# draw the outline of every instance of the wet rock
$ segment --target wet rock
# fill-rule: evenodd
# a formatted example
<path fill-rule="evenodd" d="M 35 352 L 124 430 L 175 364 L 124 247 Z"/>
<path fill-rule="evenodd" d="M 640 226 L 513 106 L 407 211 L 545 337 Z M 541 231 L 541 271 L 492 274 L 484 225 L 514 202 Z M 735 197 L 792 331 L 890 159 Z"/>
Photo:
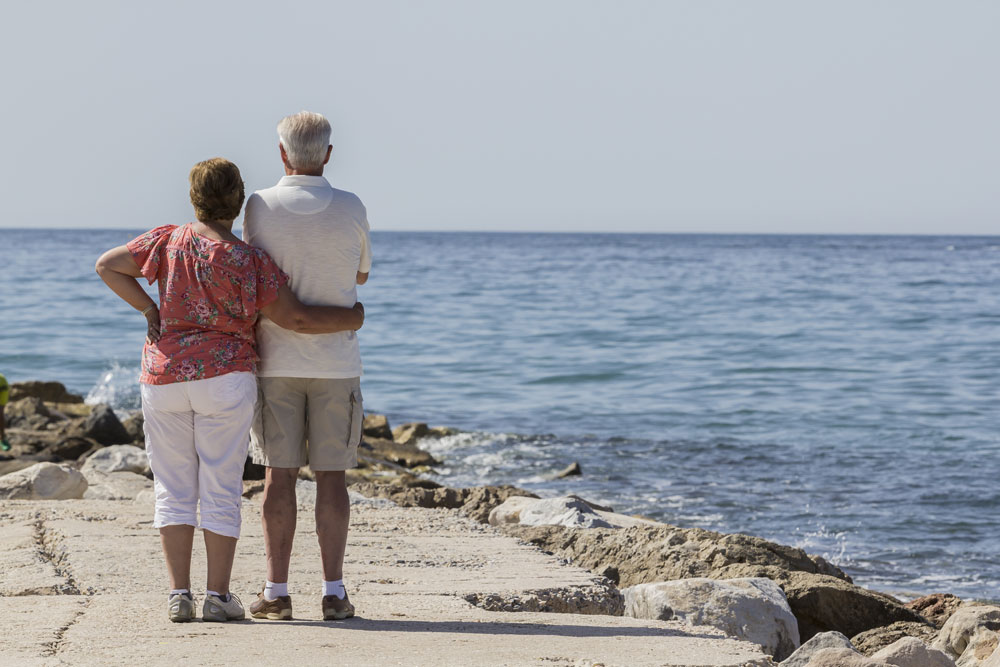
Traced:
<path fill-rule="evenodd" d="M 730 636 L 757 644 L 778 661 L 788 657 L 800 646 L 797 622 L 780 588 L 772 580 L 761 578 L 719 580 L 695 578 L 668 582 L 641 584 L 623 589 L 626 617 L 679 621 L 692 626 L 707 625 L 718 628 Z"/>
<path fill-rule="evenodd" d="M 862 654 L 869 656 L 905 637 L 915 637 L 928 643 L 932 642 L 937 633 L 937 629 L 929 623 L 922 623 L 901 621 L 885 626 L 871 629 L 854 636 L 851 640 L 851 644 Z"/>
<path fill-rule="evenodd" d="M 929 647 L 922 641 L 914 637 L 904 637 L 874 654 L 870 658 L 876 662 L 882 662 L 899 667 L 955 667 L 955 662 L 943 652 Z"/>
<path fill-rule="evenodd" d="M 968 642 L 967 646 L 955 663 L 960 667 L 983 667 L 1000 665 L 1000 653 L 997 649 L 1000 644 L 1000 636 L 997 632 L 981 627 Z"/>
<path fill-rule="evenodd" d="M 845 636 L 838 632 L 825 632 L 815 635 L 797 649 L 787 658 L 781 661 L 781 667 L 806 667 L 817 652 L 826 649 L 847 649 L 854 653 L 851 641 Z"/>
<path fill-rule="evenodd" d="M 409 468 L 437 465 L 439 462 L 430 454 L 410 443 L 395 442 L 391 440 L 387 440 L 366 437 L 362 442 L 361 450 L 366 452 L 375 457 L 389 462 Z"/>
<path fill-rule="evenodd" d="M 960 658 L 974 636 L 982 629 L 996 632 L 1000 631 L 1000 607 L 992 605 L 966 602 L 957 608 L 944 624 L 932 646 L 944 652 L 954 659 Z"/>
<path fill-rule="evenodd" d="M 8 427 L 32 430 L 44 430 L 48 424 L 54 421 L 54 417 L 41 399 L 33 396 L 28 396 L 8 404 L 5 409 L 5 422 Z"/>
<path fill-rule="evenodd" d="M 363 427 L 363 434 L 369 437 L 389 440 L 393 440 L 393 434 L 386 416 L 374 414 L 369 414 L 364 416 Z"/>
<path fill-rule="evenodd" d="M 83 426 L 83 435 L 93 439 L 104 445 L 113 445 L 131 443 L 132 437 L 109 406 L 103 404 L 96 406 L 86 419 Z"/>
<path fill-rule="evenodd" d="M 458 434 L 460 430 L 449 427 L 438 426 L 436 427 L 429 427 L 426 437 L 436 438 L 440 438 Z"/>
<path fill-rule="evenodd" d="M 86 475 L 92 470 L 108 473 L 124 471 L 145 475 L 149 474 L 149 462 L 147 454 L 144 450 L 132 445 L 113 445 L 101 449 L 86 459 L 81 470 Z"/>
<path fill-rule="evenodd" d="M 49 500 L 76 499 L 82 498 L 89 484 L 81 473 L 68 465 L 52 463 L 37 463 L 29 467 L 0 477 L 0 499 Z"/>
<path fill-rule="evenodd" d="M 458 509 L 464 514 L 477 521 L 485 523 L 490 511 L 513 495 L 534 495 L 510 485 L 477 487 L 456 489 L 446 487 L 428 488 L 415 487 L 393 482 L 388 483 L 372 480 L 352 485 L 352 489 L 370 498 L 385 498 L 402 507 L 416 507 Z"/>
<path fill-rule="evenodd" d="M 952 594 L 944 593 L 935 593 L 912 600 L 904 605 L 908 608 L 919 613 L 940 629 L 948 619 L 962 603 L 962 599 Z"/>
<path fill-rule="evenodd" d="M 10 387 L 10 401 L 16 401 L 26 397 L 34 397 L 47 402 L 58 403 L 83 403 L 84 397 L 68 392 L 62 383 L 56 382 L 27 381 L 29 382 L 12 383 Z"/>
<path fill-rule="evenodd" d="M 153 489 L 153 482 L 145 476 L 128 471 L 105 473 L 95 469 L 91 469 L 84 474 L 89 485 L 83 496 L 86 499 L 115 500 L 134 500 L 140 492 Z"/>
<path fill-rule="evenodd" d="M 417 422 L 415 423 L 406 423 L 392 430 L 393 440 L 397 443 L 407 445 L 412 445 L 420 438 L 428 435 L 429 429 L 426 423 Z"/>
<path fill-rule="evenodd" d="M 552 479 L 559 479 L 574 476 L 578 476 L 583 475 L 581 465 L 577 462 L 573 462 L 562 470 L 552 475 Z"/>
<path fill-rule="evenodd" d="M 43 449 L 40 453 L 49 455 L 63 460 L 74 461 L 82 457 L 93 453 L 100 449 L 101 445 L 93 439 L 81 437 L 70 437 L 61 439 L 58 443 L 50 445 Z"/>

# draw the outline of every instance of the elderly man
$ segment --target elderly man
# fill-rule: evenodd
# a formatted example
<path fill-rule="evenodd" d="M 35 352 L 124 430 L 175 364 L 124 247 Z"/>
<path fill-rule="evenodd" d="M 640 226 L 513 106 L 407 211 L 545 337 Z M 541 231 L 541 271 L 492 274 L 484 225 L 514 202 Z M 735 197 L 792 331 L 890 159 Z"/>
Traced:
<path fill-rule="evenodd" d="M 258 412 L 251 434 L 253 460 L 266 468 L 262 518 L 267 562 L 267 582 L 250 609 L 253 618 L 288 619 L 292 617 L 291 599 L 288 593 L 288 573 L 296 522 L 296 483 L 300 466 L 308 464 L 314 473 L 317 486 L 315 516 L 324 576 L 322 610 L 324 620 L 343 619 L 355 615 L 343 584 L 343 568 L 350 514 L 344 470 L 355 466 L 363 419 L 359 377 L 363 371 L 356 332 L 310 335 L 289 332 L 262 317 L 257 334 L 260 354 Z M 273 187 L 256 192 L 247 200 L 243 239 L 267 252 L 289 276 L 289 286 L 301 301 L 318 305 L 353 306 L 357 300 L 356 286 L 367 281 L 371 262 L 369 227 L 364 206 L 355 194 L 332 188 L 322 174 L 332 152 L 330 123 L 320 114 L 305 111 L 285 118 L 278 125 L 279 149 L 286 175 Z"/>

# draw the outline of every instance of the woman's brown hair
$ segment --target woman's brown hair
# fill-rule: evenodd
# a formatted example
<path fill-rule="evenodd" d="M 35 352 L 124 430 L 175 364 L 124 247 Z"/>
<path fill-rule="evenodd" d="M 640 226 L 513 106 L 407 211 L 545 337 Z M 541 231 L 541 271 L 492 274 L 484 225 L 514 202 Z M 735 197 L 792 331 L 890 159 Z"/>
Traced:
<path fill-rule="evenodd" d="M 191 170 L 189 175 L 190 189 L 190 198 L 199 221 L 227 221 L 235 219 L 239 215 L 245 197 L 244 184 L 237 166 L 224 158 L 213 158 L 198 163 Z"/>

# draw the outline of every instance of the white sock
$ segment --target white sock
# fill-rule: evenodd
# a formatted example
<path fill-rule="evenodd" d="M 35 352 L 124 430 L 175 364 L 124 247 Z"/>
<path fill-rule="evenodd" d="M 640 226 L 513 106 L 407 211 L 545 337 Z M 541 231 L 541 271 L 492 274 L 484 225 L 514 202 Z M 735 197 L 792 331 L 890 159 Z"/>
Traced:
<path fill-rule="evenodd" d="M 287 587 L 287 582 L 281 583 L 272 582 L 268 580 L 265 585 L 264 594 L 265 600 L 271 601 L 284 596 L 288 596 Z"/>
<path fill-rule="evenodd" d="M 346 594 L 345 586 L 342 579 L 334 581 L 323 581 L 323 595 L 335 595 L 341 600 L 345 598 Z"/>
<path fill-rule="evenodd" d="M 190 590 L 188 589 L 172 589 L 169 594 L 169 596 L 177 595 L 186 594 L 190 596 Z"/>

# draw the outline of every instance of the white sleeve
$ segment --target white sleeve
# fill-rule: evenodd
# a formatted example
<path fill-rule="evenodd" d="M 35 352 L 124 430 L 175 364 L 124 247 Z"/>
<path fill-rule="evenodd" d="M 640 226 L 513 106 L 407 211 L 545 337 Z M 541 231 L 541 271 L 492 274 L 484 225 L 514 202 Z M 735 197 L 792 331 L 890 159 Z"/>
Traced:
<path fill-rule="evenodd" d="M 367 219 L 367 214 L 365 209 L 363 209 L 362 228 L 362 237 L 361 254 L 359 264 L 358 272 L 363 273 L 369 273 L 371 268 L 372 259 L 370 233 L 370 226 Z"/>

